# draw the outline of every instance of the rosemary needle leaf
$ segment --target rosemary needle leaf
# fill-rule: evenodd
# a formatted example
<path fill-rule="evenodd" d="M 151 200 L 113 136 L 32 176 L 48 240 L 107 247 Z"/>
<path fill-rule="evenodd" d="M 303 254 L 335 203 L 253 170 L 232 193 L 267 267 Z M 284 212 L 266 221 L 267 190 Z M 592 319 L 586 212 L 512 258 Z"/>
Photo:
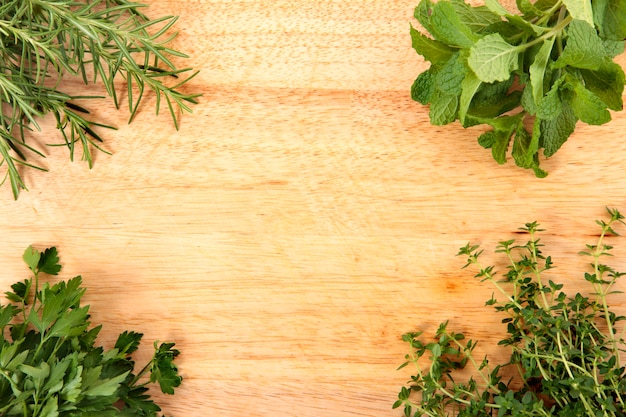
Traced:
<path fill-rule="evenodd" d="M 125 0 L 7 0 L 0 7 L 0 126 L 0 167 L 9 181 L 15 198 L 26 188 L 18 166 L 44 169 L 25 160 L 29 153 L 44 157 L 32 144 L 31 126 L 40 132 L 39 118 L 51 114 L 57 122 L 56 127 L 73 161 L 77 142 L 82 151 L 82 157 L 91 167 L 93 162 L 92 149 L 103 151 L 95 142 L 104 141 L 94 127 L 113 128 L 88 118 L 90 114 L 89 106 L 72 102 L 77 99 L 91 100 L 102 98 L 97 96 L 74 97 L 63 90 L 67 77 L 79 77 L 85 85 L 101 83 L 116 108 L 121 107 L 115 83 L 121 79 L 126 81 L 129 123 L 133 121 L 149 89 L 157 96 L 156 112 L 158 116 L 161 94 L 165 99 L 176 129 L 180 128 L 177 119 L 178 113 L 192 112 L 187 103 L 196 104 L 200 94 L 184 92 L 188 83 L 198 73 L 191 68 L 178 69 L 170 57 L 187 58 L 187 54 L 167 46 L 177 35 L 172 29 L 178 16 L 163 16 L 152 19 L 142 12 L 148 5 Z"/>

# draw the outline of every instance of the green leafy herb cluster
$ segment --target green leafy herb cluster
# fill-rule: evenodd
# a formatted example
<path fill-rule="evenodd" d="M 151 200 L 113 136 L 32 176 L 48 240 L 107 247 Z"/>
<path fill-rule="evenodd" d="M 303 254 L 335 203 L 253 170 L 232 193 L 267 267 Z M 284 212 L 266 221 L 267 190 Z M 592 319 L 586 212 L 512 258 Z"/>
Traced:
<path fill-rule="evenodd" d="M 517 245 L 514 240 L 500 242 L 495 252 L 503 254 L 509 265 L 506 273 L 498 278 L 493 266 L 482 266 L 479 261 L 482 250 L 476 245 L 465 245 L 458 254 L 467 257 L 467 264 L 477 268 L 477 278 L 492 284 L 502 296 L 499 300 L 493 296 L 486 304 L 505 317 L 501 320 L 507 327 L 507 337 L 497 343 L 511 350 L 510 361 L 494 366 L 487 357 L 480 359 L 474 353 L 477 343 L 449 329 L 448 322 L 441 323 L 433 340 L 422 340 L 422 333 L 407 333 L 402 338 L 412 346 L 402 367 L 412 364 L 417 369 L 409 385 L 402 388 L 393 408 L 404 407 L 404 416 L 563 416 L 626 416 L 626 370 L 619 356 L 626 347 L 620 322 L 626 319 L 609 308 L 608 297 L 618 292 L 614 286 L 623 273 L 602 262 L 613 248 L 605 242 L 606 235 L 615 234 L 614 225 L 623 222 L 624 217 L 616 210 L 608 209 L 610 220 L 597 222 L 601 229 L 598 241 L 581 253 L 591 259 L 590 270 L 583 274 L 592 289 L 590 295 L 576 294 L 569 297 L 563 290 L 563 285 L 545 276 L 554 266 L 550 257 L 544 255 L 537 234 L 540 230 L 537 222 L 526 224 L 522 230 L 530 236 L 525 244 Z M 455 378 L 460 370 L 470 365 L 470 377 Z"/>
<path fill-rule="evenodd" d="M 545 157 L 551 157 L 572 134 L 578 121 L 593 125 L 601 125 L 611 120 L 611 111 L 623 110 L 622 95 L 625 79 L 624 70 L 612 59 L 623 52 L 626 35 L 626 0 L 517 0 L 518 15 L 511 13 L 496 0 L 486 0 L 482 6 L 472 6 L 460 0 L 421 1 L 413 14 L 430 37 L 411 27 L 412 47 L 430 63 L 429 68 L 418 76 L 412 87 L 412 99 L 429 106 L 430 122 L 434 125 L 445 125 L 459 120 L 463 127 L 485 125 L 491 128 L 479 136 L 478 143 L 485 148 L 490 148 L 494 159 L 502 165 L 506 162 L 509 149 L 517 166 L 533 170 L 539 178 L 548 174 L 539 167 L 539 154 L 542 149 Z"/>
<path fill-rule="evenodd" d="M 126 96 L 131 122 L 138 110 L 147 90 L 152 90 L 156 95 L 156 114 L 164 100 L 177 128 L 176 111 L 192 111 L 186 103 L 195 103 L 199 94 L 185 93 L 182 88 L 196 73 L 189 68 L 177 69 L 169 57 L 187 57 L 182 53 L 166 45 L 177 35 L 169 33 L 178 17 L 168 16 L 152 20 L 141 11 L 146 5 L 126 0 L 5 0 L 0 3 L 0 123 L 0 163 L 6 170 L 4 180 L 9 179 L 15 199 L 26 186 L 20 173 L 20 166 L 44 169 L 26 160 L 29 152 L 43 158 L 43 154 L 32 142 L 29 133 L 33 128 L 40 130 L 38 118 L 52 114 L 63 139 L 60 144 L 68 147 L 72 161 L 77 146 L 82 149 L 82 157 L 92 166 L 92 148 L 103 150 L 98 143 L 103 141 L 95 127 L 114 128 L 89 118 L 89 110 L 81 103 L 102 97 L 73 95 L 64 89 L 65 84 L 74 80 L 89 84 L 103 83 L 106 92 L 117 108 L 121 101 L 114 83 L 121 78 L 127 83 Z"/>
<path fill-rule="evenodd" d="M 0 416 L 46 417 L 125 416 L 156 416 L 161 408 L 149 398 L 149 383 L 157 383 L 163 393 L 172 394 L 182 380 L 173 361 L 179 354 L 172 343 L 154 344 L 155 352 L 151 360 L 139 371 L 135 373 L 135 363 L 131 356 L 139 346 L 143 334 L 127 331 L 119 335 L 114 347 L 108 351 L 94 344 L 102 326 L 90 327 L 89 306 L 81 306 L 80 301 L 85 291 L 81 286 L 81 276 L 52 285 L 46 283 L 40 287 L 39 279 L 41 274 L 57 275 L 61 268 L 56 248 L 52 247 L 41 252 L 29 247 L 23 257 L 34 276 L 11 286 L 12 291 L 6 293 L 9 303 L 0 305 Z"/>

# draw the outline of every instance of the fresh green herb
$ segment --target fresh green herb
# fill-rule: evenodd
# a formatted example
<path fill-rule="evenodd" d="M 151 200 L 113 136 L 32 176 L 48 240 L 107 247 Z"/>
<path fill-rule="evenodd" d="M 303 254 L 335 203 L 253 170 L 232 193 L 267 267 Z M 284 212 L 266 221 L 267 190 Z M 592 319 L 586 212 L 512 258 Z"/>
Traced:
<path fill-rule="evenodd" d="M 562 290 L 563 286 L 547 276 L 554 267 L 551 257 L 543 255 L 537 233 L 541 230 L 536 222 L 527 224 L 521 230 L 530 236 L 524 245 L 517 245 L 514 240 L 500 242 L 495 252 L 503 254 L 509 265 L 507 272 L 498 279 L 493 266 L 482 266 L 479 261 L 482 251 L 478 245 L 465 245 L 458 254 L 467 257 L 467 263 L 479 271 L 476 277 L 493 285 L 501 296 L 499 300 L 493 296 L 486 304 L 505 316 L 502 320 L 507 330 L 507 336 L 497 344 L 511 350 L 510 361 L 493 366 L 487 357 L 478 358 L 472 353 L 478 344 L 449 329 L 447 321 L 440 325 L 432 341 L 420 339 L 422 333 L 407 333 L 402 338 L 412 346 L 403 366 L 414 364 L 416 371 L 409 385 L 402 388 L 393 408 L 404 407 L 404 416 L 473 416 L 626 416 L 626 370 L 619 356 L 626 347 L 620 322 L 626 319 L 609 309 L 608 296 L 618 293 L 614 285 L 623 274 L 601 261 L 610 254 L 612 247 L 605 242 L 606 235 L 615 234 L 614 226 L 625 218 L 616 210 L 608 209 L 609 221 L 597 221 L 601 229 L 598 241 L 581 253 L 591 259 L 590 271 L 584 273 L 584 278 L 592 288 L 590 295 L 576 293 L 572 298 Z M 472 370 L 469 377 L 457 378 L 458 372 L 469 364 Z"/>
<path fill-rule="evenodd" d="M 178 130 L 176 112 L 181 111 L 192 112 L 187 103 L 195 103 L 199 94 L 184 93 L 183 88 L 197 73 L 188 68 L 177 69 L 170 57 L 187 57 L 182 53 L 166 46 L 177 35 L 169 33 L 178 17 L 168 16 L 151 20 L 141 11 L 146 5 L 126 0 L 5 0 L 0 5 L 0 126 L 0 165 L 5 169 L 4 182 L 8 177 L 15 199 L 26 186 L 20 173 L 20 165 L 44 170 L 39 166 L 27 161 L 27 154 L 44 155 L 33 143 L 32 129 L 41 130 L 37 120 L 51 113 L 64 140 L 56 144 L 67 146 L 73 161 L 77 145 L 82 149 L 82 157 L 92 167 L 92 149 L 103 150 L 97 128 L 115 128 L 89 118 L 89 111 L 84 102 L 103 97 L 74 95 L 68 92 L 67 82 L 80 81 L 87 85 L 102 82 L 107 93 L 117 108 L 122 103 L 114 83 L 121 78 L 125 80 L 127 88 L 125 92 L 131 121 L 137 113 L 146 90 L 152 90 L 156 95 L 156 108 L 157 116 L 163 98 Z"/>
<path fill-rule="evenodd" d="M 139 346 L 143 334 L 132 332 L 125 332 L 119 335 L 114 347 L 108 351 L 94 344 L 102 326 L 90 327 L 89 306 L 81 306 L 80 301 L 85 291 L 81 286 L 81 276 L 52 285 L 46 283 L 40 286 L 40 274 L 57 275 L 61 268 L 56 248 L 52 247 L 41 252 L 29 247 L 23 257 L 34 277 L 15 283 L 6 295 L 10 302 L 0 306 L 0 416 L 46 417 L 111 416 L 156 416 L 161 409 L 151 398 L 148 392 L 150 383 L 157 383 L 163 393 L 172 394 L 182 380 L 173 361 L 179 354 L 172 343 L 154 343 L 155 352 L 152 358 L 139 372 L 135 373 L 135 363 L 131 356 Z"/>
<path fill-rule="evenodd" d="M 484 6 L 471 6 L 460 0 L 421 0 L 413 15 L 432 38 L 411 27 L 412 46 L 431 66 L 418 76 L 412 87 L 412 99 L 429 106 L 430 122 L 434 125 L 445 125 L 459 120 L 463 127 L 486 125 L 491 128 L 479 136 L 478 143 L 485 148 L 490 148 L 494 159 L 502 165 L 506 162 L 509 149 L 517 166 L 533 170 L 539 178 L 548 174 L 539 167 L 539 153 L 542 148 L 545 157 L 550 157 L 562 146 L 574 131 L 578 120 L 591 125 L 601 125 L 612 120 L 609 110 L 622 111 L 622 96 L 625 80 L 624 70 L 612 59 L 623 52 L 626 35 L 626 0 L 517 0 L 518 15 L 511 13 L 496 0 L 486 0 Z"/>

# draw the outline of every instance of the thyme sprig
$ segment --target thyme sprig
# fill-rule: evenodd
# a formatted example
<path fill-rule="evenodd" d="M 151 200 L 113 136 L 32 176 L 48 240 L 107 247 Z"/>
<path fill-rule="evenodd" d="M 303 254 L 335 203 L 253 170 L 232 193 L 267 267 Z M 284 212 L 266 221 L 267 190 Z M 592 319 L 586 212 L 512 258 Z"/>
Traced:
<path fill-rule="evenodd" d="M 125 81 L 130 124 L 137 113 L 148 89 L 156 95 L 156 115 L 164 102 L 178 130 L 177 112 L 192 112 L 188 103 L 197 103 L 198 94 L 186 93 L 183 88 L 197 73 L 190 68 L 177 68 L 172 58 L 187 58 L 184 53 L 167 46 L 177 35 L 170 31 L 177 20 L 177 16 L 167 16 L 151 19 L 141 11 L 146 5 L 125 0 L 6 0 L 0 6 L 0 98 L 2 105 L 0 116 L 0 165 L 6 169 L 3 182 L 9 179 L 15 199 L 26 185 L 20 173 L 20 165 L 43 170 L 40 166 L 27 161 L 27 154 L 33 153 L 41 158 L 45 155 L 32 144 L 31 130 L 41 130 L 38 119 L 52 113 L 63 139 L 60 144 L 69 147 L 70 160 L 74 160 L 77 145 L 82 151 L 82 157 L 91 168 L 93 164 L 92 149 L 104 151 L 100 144 L 102 138 L 94 128 L 115 128 L 89 118 L 89 109 L 77 102 L 102 98 L 94 95 L 73 95 L 64 87 L 69 78 L 79 79 L 86 85 L 101 83 L 117 109 L 122 102 L 115 83 L 121 79 Z"/>
<path fill-rule="evenodd" d="M 471 266 L 479 270 L 475 277 L 494 286 L 500 295 L 492 297 L 486 304 L 505 316 L 501 322 L 506 325 L 507 336 L 497 344 L 511 350 L 510 361 L 493 366 L 488 358 L 478 359 L 474 354 L 477 343 L 449 329 L 447 320 L 438 327 L 433 340 L 423 340 L 421 332 L 406 333 L 402 338 L 412 347 L 400 369 L 412 363 L 416 372 L 408 386 L 403 386 L 393 407 L 403 407 L 405 416 L 546 416 L 575 416 L 622 417 L 626 415 L 626 370 L 620 358 L 626 347 L 620 322 L 626 319 L 609 308 L 608 297 L 617 293 L 613 286 L 624 273 L 604 263 L 603 259 L 611 255 L 612 247 L 605 242 L 606 235 L 617 235 L 614 226 L 624 222 L 624 216 L 614 209 L 608 209 L 609 221 L 599 220 L 600 234 L 597 242 L 580 253 L 591 258 L 590 270 L 583 275 L 593 290 L 587 296 L 580 293 L 570 296 L 563 291 L 563 285 L 548 278 L 546 272 L 554 268 L 551 257 L 542 254 L 543 245 L 537 235 L 541 230 L 536 222 L 526 224 L 521 230 L 530 236 L 525 244 L 516 244 L 514 240 L 500 241 L 495 252 L 503 254 L 509 265 L 505 274 L 498 276 L 493 266 L 484 266 L 479 262 L 483 250 L 477 245 L 466 244 L 458 253 L 468 259 L 464 267 Z M 469 364 L 473 368 L 469 378 L 458 378 L 458 372 Z"/>

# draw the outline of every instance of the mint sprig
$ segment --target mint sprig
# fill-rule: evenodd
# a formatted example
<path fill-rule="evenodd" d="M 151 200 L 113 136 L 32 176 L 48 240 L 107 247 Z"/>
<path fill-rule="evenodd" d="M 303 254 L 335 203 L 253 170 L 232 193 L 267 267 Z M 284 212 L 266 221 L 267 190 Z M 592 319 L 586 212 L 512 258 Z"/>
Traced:
<path fill-rule="evenodd" d="M 430 36 L 411 26 L 412 47 L 431 64 L 414 82 L 411 91 L 414 100 L 429 106 L 430 123 L 434 125 L 446 125 L 458 120 L 463 127 L 485 125 L 489 129 L 479 136 L 477 143 L 490 150 L 495 161 L 504 165 L 510 153 L 517 166 L 533 170 L 537 177 L 545 177 L 548 173 L 540 168 L 540 153 L 547 157 L 554 155 L 574 132 L 578 121 L 591 125 L 603 125 L 611 120 L 611 111 L 622 111 L 625 73 L 613 59 L 623 52 L 626 35 L 626 0 L 539 0 L 534 3 L 528 0 L 517 0 L 518 14 L 511 13 L 496 0 L 487 0 L 483 6 L 472 6 L 460 0 L 421 0 L 413 15 Z"/>

